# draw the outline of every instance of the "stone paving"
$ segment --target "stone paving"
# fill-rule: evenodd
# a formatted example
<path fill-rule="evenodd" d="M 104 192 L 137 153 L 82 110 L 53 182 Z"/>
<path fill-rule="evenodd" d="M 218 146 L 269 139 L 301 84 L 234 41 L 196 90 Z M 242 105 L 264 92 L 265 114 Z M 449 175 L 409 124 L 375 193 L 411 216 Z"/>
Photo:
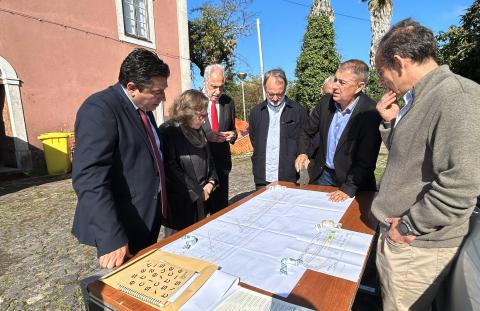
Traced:
<path fill-rule="evenodd" d="M 70 175 L 55 177 L 33 177 L 0 183 L 0 310 L 85 310 L 78 281 L 99 270 L 95 248 L 80 245 L 70 232 L 77 199 L 71 185 Z M 249 156 L 235 157 L 232 172 L 230 176 L 230 196 L 233 202 L 254 191 L 253 178 L 251 174 L 251 162 Z"/>
<path fill-rule="evenodd" d="M 61 176 L 59 177 L 35 177 L 0 183 L 0 310 L 85 310 L 78 281 L 97 271 L 98 267 L 95 248 L 80 245 L 70 232 L 77 199 L 71 185 L 71 176 Z M 230 181 L 230 196 L 235 199 L 242 197 L 242 193 L 248 193 L 254 190 L 250 158 L 244 156 L 235 159 Z"/>

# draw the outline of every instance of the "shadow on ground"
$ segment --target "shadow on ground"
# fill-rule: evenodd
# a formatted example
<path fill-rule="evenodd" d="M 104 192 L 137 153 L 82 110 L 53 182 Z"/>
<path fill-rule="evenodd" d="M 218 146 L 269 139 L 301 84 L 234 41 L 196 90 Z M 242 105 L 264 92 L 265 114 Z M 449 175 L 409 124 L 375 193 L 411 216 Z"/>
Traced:
<path fill-rule="evenodd" d="M 71 177 L 71 174 L 65 174 L 61 175 L 53 176 L 48 176 L 28 177 L 28 176 L 21 178 L 15 178 L 11 180 L 5 181 L 0 181 L 0 196 L 2 196 L 11 193 L 17 192 L 23 189 L 38 186 L 43 184 L 72 178 Z"/>

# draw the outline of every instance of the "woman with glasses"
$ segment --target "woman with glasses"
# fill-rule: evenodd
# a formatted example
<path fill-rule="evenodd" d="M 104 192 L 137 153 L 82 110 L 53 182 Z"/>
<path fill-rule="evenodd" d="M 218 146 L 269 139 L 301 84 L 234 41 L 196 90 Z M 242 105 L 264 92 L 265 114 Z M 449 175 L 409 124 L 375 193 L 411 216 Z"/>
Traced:
<path fill-rule="evenodd" d="M 218 179 L 202 125 L 207 117 L 208 98 L 202 92 L 195 90 L 187 90 L 177 97 L 171 109 L 171 119 L 160 126 L 160 131 L 165 168 L 168 205 L 168 216 L 165 223 L 166 227 L 175 230 L 181 230 L 206 217 L 205 204 L 218 183 Z M 167 236 L 171 230 L 166 230 Z"/>

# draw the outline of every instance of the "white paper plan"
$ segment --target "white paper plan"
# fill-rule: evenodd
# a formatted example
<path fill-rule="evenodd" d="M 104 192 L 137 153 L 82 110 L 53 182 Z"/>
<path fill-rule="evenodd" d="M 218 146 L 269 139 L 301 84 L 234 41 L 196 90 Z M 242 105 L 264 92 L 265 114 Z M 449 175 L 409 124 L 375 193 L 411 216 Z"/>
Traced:
<path fill-rule="evenodd" d="M 285 188 L 278 190 L 267 190 L 229 212 L 193 231 L 186 236 L 163 247 L 164 251 L 193 257 L 212 262 L 220 266 L 222 271 L 240 277 L 241 281 L 284 297 L 288 296 L 307 268 L 353 281 L 358 280 L 372 236 L 351 231 L 335 228 L 353 199 L 340 203 L 329 202 L 326 194 L 322 192 Z"/>
<path fill-rule="evenodd" d="M 319 231 L 317 235 L 312 239 L 300 238 L 295 244 L 291 244 L 286 253 L 286 257 L 300 261 L 303 267 L 316 271 L 357 282 L 361 272 L 368 248 L 372 239 L 372 235 L 360 233 L 342 229 L 332 228 L 326 228 Z"/>
<path fill-rule="evenodd" d="M 238 287 L 236 291 L 227 298 L 214 309 L 214 311 L 289 311 L 313 311 L 313 310 L 286 302 L 275 298 L 264 295 L 242 287 Z"/>

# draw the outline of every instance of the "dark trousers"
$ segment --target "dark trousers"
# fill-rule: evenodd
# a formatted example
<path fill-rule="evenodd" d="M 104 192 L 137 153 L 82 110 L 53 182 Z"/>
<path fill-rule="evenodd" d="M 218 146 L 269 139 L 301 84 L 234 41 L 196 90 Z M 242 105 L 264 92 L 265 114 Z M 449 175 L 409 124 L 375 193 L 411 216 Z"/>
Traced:
<path fill-rule="evenodd" d="M 217 169 L 217 173 L 219 180 L 219 184 L 217 188 L 213 191 L 208 201 L 207 202 L 209 214 L 213 214 L 219 211 L 228 206 L 228 202 L 229 180 L 229 176 L 230 170 Z"/>

